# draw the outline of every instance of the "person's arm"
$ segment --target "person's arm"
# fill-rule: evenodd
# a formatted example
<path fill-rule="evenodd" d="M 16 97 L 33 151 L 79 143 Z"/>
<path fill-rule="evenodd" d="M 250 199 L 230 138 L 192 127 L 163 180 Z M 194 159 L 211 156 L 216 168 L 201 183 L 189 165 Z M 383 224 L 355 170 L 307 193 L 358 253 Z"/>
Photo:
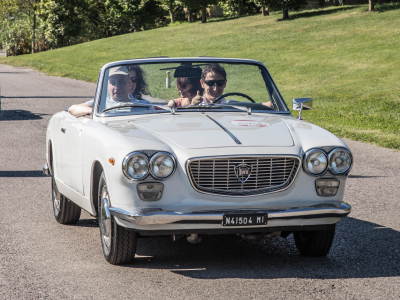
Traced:
<path fill-rule="evenodd" d="M 89 104 L 85 102 L 80 104 L 74 105 L 71 106 L 68 111 L 69 113 L 76 117 L 87 115 L 92 113 L 92 106 Z"/>
<path fill-rule="evenodd" d="M 268 102 L 264 102 L 261 104 L 271 108 L 274 108 L 272 102 L 270 101 Z"/>
<path fill-rule="evenodd" d="M 173 99 L 174 100 L 170 100 L 168 104 L 168 107 L 169 105 L 172 109 L 172 107 L 176 108 L 177 106 L 177 104 L 175 100 Z"/>

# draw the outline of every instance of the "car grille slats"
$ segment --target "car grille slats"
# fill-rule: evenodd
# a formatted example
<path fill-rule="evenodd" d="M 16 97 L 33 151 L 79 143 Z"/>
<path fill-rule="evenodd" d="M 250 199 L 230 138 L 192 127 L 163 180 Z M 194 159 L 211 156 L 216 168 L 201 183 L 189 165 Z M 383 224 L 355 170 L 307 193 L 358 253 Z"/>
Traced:
<path fill-rule="evenodd" d="M 297 174 L 300 164 L 300 158 L 292 156 L 285 157 L 283 156 L 261 156 L 259 157 L 227 157 L 201 158 L 189 160 L 187 165 L 189 177 L 192 184 L 196 190 L 212 194 L 238 196 L 256 195 L 279 191 L 288 188 L 292 183 Z M 235 166 L 237 169 L 236 173 L 240 174 L 239 169 L 247 170 L 250 174 L 246 181 L 247 175 L 240 176 L 235 173 Z M 242 183 L 238 177 L 242 178 Z"/>

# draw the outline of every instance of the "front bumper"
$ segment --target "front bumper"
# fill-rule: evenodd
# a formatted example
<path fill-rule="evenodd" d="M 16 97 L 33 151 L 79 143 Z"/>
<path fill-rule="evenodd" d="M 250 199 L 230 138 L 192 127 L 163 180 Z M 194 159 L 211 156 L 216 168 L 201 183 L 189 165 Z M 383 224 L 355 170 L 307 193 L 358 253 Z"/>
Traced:
<path fill-rule="evenodd" d="M 120 220 L 123 220 L 123 224 L 132 229 L 143 230 L 154 230 L 158 231 L 176 229 L 227 229 L 227 226 L 222 226 L 223 215 L 231 213 L 237 214 L 240 213 L 268 213 L 268 221 L 267 225 L 246 226 L 229 226 L 230 230 L 237 228 L 251 230 L 263 228 L 284 227 L 294 227 L 335 224 L 350 213 L 352 207 L 347 203 L 343 202 L 339 207 L 333 206 L 320 206 L 297 208 L 292 208 L 284 210 L 264 210 L 266 209 L 205 211 L 187 212 L 183 213 L 179 212 L 164 211 L 160 209 L 151 209 L 145 210 L 138 214 L 133 214 L 118 208 L 112 207 L 109 209 L 111 214 Z"/>

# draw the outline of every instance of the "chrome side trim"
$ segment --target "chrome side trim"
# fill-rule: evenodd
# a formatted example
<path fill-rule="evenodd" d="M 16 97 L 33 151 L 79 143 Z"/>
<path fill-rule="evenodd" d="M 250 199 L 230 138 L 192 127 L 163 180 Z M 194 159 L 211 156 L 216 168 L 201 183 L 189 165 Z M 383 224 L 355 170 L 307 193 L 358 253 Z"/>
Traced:
<path fill-rule="evenodd" d="M 341 218 L 347 216 L 351 211 L 351 206 L 347 203 L 344 202 L 338 207 L 331 205 L 313 207 L 297 208 L 293 208 L 279 211 L 275 210 L 259 209 L 227 210 L 209 211 L 183 212 L 161 211 L 163 210 L 140 214 L 136 214 L 114 207 L 109 208 L 111 215 L 136 225 L 149 225 L 172 224 L 195 224 L 200 225 L 219 224 L 223 228 L 222 223 L 223 215 L 230 213 L 268 213 L 268 221 L 279 220 L 311 219 L 330 218 Z M 269 225 L 258 226 L 260 225 L 251 228 L 266 227 Z"/>
<path fill-rule="evenodd" d="M 186 162 L 186 173 L 193 188 L 195 190 L 200 193 L 217 196 L 228 197 L 251 197 L 270 194 L 280 192 L 290 188 L 293 183 L 296 179 L 298 173 L 301 167 L 300 167 L 302 163 L 301 159 L 297 156 L 293 155 L 265 155 L 260 154 L 256 155 L 243 155 L 239 156 L 235 155 L 219 156 L 199 157 L 188 159 Z M 243 195 L 221 194 L 213 192 L 207 191 L 202 190 L 197 188 L 196 184 L 193 181 L 190 174 L 190 162 L 196 160 L 222 158 L 238 158 L 236 159 L 244 158 L 248 158 L 251 157 L 257 157 L 278 158 L 282 158 L 287 157 L 294 158 L 298 160 L 299 165 L 295 173 L 291 182 L 285 187 L 281 189 L 267 192 L 265 193 L 249 194 Z"/>
<path fill-rule="evenodd" d="M 214 119 L 208 115 L 205 115 L 214 122 L 224 130 L 236 143 L 237 144 L 242 144 L 231 132 L 218 122 Z"/>

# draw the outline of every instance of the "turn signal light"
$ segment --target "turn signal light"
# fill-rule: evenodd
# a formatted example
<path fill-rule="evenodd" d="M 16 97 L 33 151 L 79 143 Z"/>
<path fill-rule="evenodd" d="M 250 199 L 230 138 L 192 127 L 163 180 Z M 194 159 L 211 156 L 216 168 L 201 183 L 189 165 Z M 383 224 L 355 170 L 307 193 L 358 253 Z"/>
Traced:
<path fill-rule="evenodd" d="M 339 180 L 335 179 L 317 179 L 316 182 L 316 190 L 318 195 L 321 196 L 335 196 L 338 190 L 340 184 Z"/>

